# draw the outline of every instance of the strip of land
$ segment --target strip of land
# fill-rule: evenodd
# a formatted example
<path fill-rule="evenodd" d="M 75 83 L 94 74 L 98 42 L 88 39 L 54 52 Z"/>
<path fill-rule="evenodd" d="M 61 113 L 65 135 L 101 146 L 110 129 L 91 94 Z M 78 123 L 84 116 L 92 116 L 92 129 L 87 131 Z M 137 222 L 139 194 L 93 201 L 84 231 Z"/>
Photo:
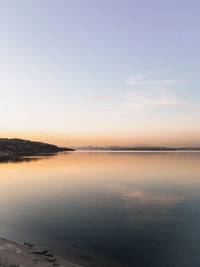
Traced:
<path fill-rule="evenodd" d="M 83 267 L 83 265 L 79 265 L 69 261 L 56 257 L 50 253 L 44 250 L 41 250 L 37 249 L 32 245 L 27 243 L 21 244 L 2 238 L 0 238 L 0 267 L 51 267 L 55 266 L 64 267 Z"/>
<path fill-rule="evenodd" d="M 148 147 L 150 146 L 144 147 L 133 147 L 115 146 L 102 147 L 94 146 L 91 146 L 87 147 L 78 147 L 77 150 L 94 150 L 111 151 L 200 151 L 200 147 Z"/>
<path fill-rule="evenodd" d="M 55 145 L 39 142 L 32 141 L 28 140 L 18 139 L 14 139 L 0 138 L 0 156 L 18 154 L 34 154 L 39 153 L 55 153 L 63 151 L 73 151 L 74 149 L 63 147 L 59 147 Z"/>

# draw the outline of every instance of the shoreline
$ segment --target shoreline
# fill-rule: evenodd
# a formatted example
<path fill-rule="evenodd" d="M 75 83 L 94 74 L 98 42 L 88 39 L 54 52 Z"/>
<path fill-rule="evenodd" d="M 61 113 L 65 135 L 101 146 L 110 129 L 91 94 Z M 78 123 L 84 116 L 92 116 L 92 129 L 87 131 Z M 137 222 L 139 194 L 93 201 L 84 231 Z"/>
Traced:
<path fill-rule="evenodd" d="M 50 267 L 54 266 L 63 267 L 83 267 L 85 266 L 64 259 L 53 255 L 53 254 L 45 250 L 37 248 L 32 244 L 28 243 L 23 244 L 0 237 L 0 266 L 3 267 Z"/>

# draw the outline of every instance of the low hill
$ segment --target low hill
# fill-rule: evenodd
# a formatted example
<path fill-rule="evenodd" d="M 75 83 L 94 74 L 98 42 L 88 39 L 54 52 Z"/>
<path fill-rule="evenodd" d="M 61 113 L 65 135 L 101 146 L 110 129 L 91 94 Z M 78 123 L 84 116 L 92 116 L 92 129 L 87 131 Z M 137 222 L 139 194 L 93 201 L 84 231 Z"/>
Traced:
<path fill-rule="evenodd" d="M 20 153 L 30 154 L 39 153 L 54 153 L 62 151 L 75 151 L 72 149 L 68 148 L 58 147 L 58 146 L 45 143 L 32 141 L 20 139 L 14 139 L 0 138 L 0 154 L 7 153 L 7 154 Z"/>

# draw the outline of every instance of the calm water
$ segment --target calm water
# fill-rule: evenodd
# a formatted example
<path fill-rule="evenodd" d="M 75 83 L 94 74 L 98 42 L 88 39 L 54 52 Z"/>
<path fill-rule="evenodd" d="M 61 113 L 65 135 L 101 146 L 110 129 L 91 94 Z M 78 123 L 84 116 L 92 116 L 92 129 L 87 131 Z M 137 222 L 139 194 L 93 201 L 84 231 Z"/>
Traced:
<path fill-rule="evenodd" d="M 0 235 L 19 241 L 27 241 L 55 252 L 59 255 L 92 266 L 171 267 L 200 267 L 200 153 L 159 153 L 77 152 L 49 156 L 30 158 L 25 161 L 5 161 L 0 163 Z"/>

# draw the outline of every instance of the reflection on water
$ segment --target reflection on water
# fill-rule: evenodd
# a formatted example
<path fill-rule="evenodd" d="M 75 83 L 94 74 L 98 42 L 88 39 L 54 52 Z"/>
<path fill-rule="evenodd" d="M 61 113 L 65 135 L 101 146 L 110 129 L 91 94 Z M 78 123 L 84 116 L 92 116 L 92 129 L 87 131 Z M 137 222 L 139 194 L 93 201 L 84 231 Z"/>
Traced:
<path fill-rule="evenodd" d="M 47 154 L 27 154 L 25 155 L 21 154 L 17 154 L 9 155 L 11 154 L 0 155 L 0 163 L 7 163 L 12 162 L 16 163 L 27 162 L 27 163 L 31 161 L 35 161 L 43 159 L 47 159 L 48 157 L 52 157 L 58 155 L 54 153 L 50 154 L 49 153 Z"/>
<path fill-rule="evenodd" d="M 26 162 L 35 161 L 41 158 L 33 157 L 25 157 L 14 155 L 6 155 L 4 156 L 0 156 L 0 163 L 7 163 L 12 162 L 16 163 L 21 162 Z"/>
<path fill-rule="evenodd" d="M 65 154 L 61 153 L 55 156 L 30 157 L 18 164 L 14 161 L 0 164 L 0 235 L 21 241 L 28 241 L 51 250 L 64 257 L 74 259 L 78 262 L 83 262 L 87 265 L 99 266 L 174 267 L 199 266 L 200 238 L 200 153 L 143 153 L 107 152 L 103 153 L 85 152 L 71 152 Z"/>

